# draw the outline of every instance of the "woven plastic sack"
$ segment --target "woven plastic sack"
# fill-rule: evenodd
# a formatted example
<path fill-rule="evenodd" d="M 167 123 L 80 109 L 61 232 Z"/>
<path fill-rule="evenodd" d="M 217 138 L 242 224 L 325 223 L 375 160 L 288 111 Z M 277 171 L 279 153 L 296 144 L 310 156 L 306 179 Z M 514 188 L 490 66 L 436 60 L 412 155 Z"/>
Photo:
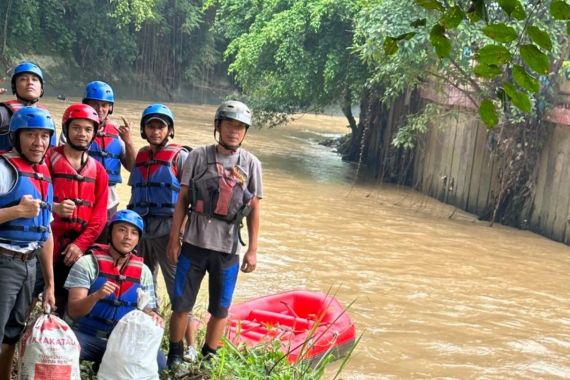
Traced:
<path fill-rule="evenodd" d="M 74 333 L 66 322 L 54 315 L 45 314 L 37 318 L 34 324 L 26 330 L 20 342 L 19 349 L 18 380 L 80 380 L 80 365 L 79 361 L 80 351 L 80 345 Z"/>
<path fill-rule="evenodd" d="M 137 309 L 128 313 L 117 323 L 108 340 L 107 347 L 100 366 L 97 376 L 99 380 L 159 380 L 157 357 L 164 331 L 162 327 L 157 326 L 150 316 Z M 138 308 L 143 309 L 149 299 L 142 291 L 139 295 Z"/>

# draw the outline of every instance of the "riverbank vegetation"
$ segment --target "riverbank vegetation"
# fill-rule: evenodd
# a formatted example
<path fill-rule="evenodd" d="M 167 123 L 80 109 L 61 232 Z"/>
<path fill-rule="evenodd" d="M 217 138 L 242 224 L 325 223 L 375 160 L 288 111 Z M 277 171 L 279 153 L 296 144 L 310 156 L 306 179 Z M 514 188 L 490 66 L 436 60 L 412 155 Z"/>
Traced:
<path fill-rule="evenodd" d="M 161 379 L 182 380 L 203 380 L 207 379 L 222 380 L 226 379 L 303 380 L 318 380 L 326 378 L 334 380 L 340 376 L 343 369 L 350 359 L 353 351 L 358 344 L 360 337 L 343 358 L 339 358 L 340 363 L 335 371 L 326 367 L 335 359 L 331 351 L 316 360 L 303 360 L 303 351 L 298 362 L 290 363 L 287 359 L 287 353 L 283 349 L 279 340 L 275 340 L 253 347 L 237 346 L 228 340 L 224 338 L 216 356 L 206 360 L 199 356 L 195 362 L 185 362 L 175 369 L 166 371 L 161 374 Z M 97 376 L 91 362 L 83 362 L 81 366 L 81 378 L 96 380 Z M 202 347 L 205 337 L 205 328 L 201 328 L 197 331 L 195 346 Z M 168 352 L 168 324 L 167 323 L 161 350 Z M 205 326 L 207 321 L 201 321 L 199 326 Z M 308 345 L 313 336 L 309 336 L 306 343 Z"/>
<path fill-rule="evenodd" d="M 461 94 L 467 107 L 472 107 L 489 129 L 491 152 L 501 163 L 499 177 L 500 187 L 482 217 L 518 226 L 526 219 L 535 185 L 533 173 L 545 139 L 544 115 L 548 108 L 558 104 L 557 88 L 569 51 L 570 5 L 561 0 L 538 1 L 528 0 L 477 0 L 444 2 L 437 0 L 345 0 L 279 0 L 267 2 L 248 0 L 120 0 L 93 2 L 82 0 L 74 2 L 0 0 L 2 14 L 2 62 L 7 68 L 16 61 L 32 54 L 58 57 L 47 70 L 48 83 L 86 82 L 96 77 L 135 88 L 133 93 L 174 100 L 190 100 L 181 95 L 187 87 L 204 88 L 221 97 L 231 92 L 249 102 L 256 109 L 257 125 L 276 126 L 287 122 L 293 114 L 338 109 L 346 117 L 349 136 L 338 148 L 344 159 L 367 168 L 367 175 L 391 182 L 412 185 L 412 166 L 418 143 L 428 124 L 437 125 L 444 116 L 457 111 L 451 107 L 427 107 L 421 92 L 427 88 L 446 94 Z"/>

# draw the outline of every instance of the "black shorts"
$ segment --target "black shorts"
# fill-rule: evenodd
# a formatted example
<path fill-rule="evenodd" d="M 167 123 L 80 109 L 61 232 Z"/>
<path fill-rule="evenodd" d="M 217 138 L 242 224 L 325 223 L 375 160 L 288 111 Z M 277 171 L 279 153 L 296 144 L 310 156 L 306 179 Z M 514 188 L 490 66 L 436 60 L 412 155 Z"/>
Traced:
<path fill-rule="evenodd" d="M 172 310 L 176 312 L 190 312 L 194 306 L 203 278 L 207 270 L 209 276 L 209 299 L 208 312 L 213 316 L 219 318 L 227 317 L 236 284 L 239 267 L 239 256 L 206 249 L 184 243 L 181 248 L 181 252 L 176 269 L 174 288 L 174 296 L 172 300 Z"/>

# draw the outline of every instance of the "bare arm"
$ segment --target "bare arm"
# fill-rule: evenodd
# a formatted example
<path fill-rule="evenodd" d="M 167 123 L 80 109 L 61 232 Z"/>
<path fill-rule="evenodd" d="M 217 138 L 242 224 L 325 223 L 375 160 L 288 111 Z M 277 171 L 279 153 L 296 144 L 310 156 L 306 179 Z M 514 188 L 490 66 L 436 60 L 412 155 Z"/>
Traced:
<path fill-rule="evenodd" d="M 179 234 L 186 215 L 190 200 L 189 189 L 187 185 L 182 185 L 179 194 L 172 220 L 172 224 L 167 251 L 168 258 L 172 263 L 176 263 L 177 261 L 180 249 Z"/>
<path fill-rule="evenodd" d="M 113 293 L 117 285 L 109 281 L 107 281 L 101 288 L 92 294 L 88 294 L 89 289 L 85 288 L 73 288 L 69 289 L 68 304 L 68 315 L 73 319 L 77 319 L 88 314 L 93 308 L 98 301 Z"/>
<path fill-rule="evenodd" d="M 55 306 L 54 285 L 53 262 L 53 237 L 50 232 L 48 239 L 44 243 L 40 251 L 39 257 L 40 263 L 45 285 L 43 295 L 43 301 L 44 309 L 48 304 L 53 311 Z"/>
<path fill-rule="evenodd" d="M 34 218 L 39 214 L 41 201 L 36 199 L 36 200 L 30 195 L 24 195 L 20 200 L 19 204 L 14 206 L 4 208 L 0 208 L 0 224 L 4 223 L 20 218 Z"/>
<path fill-rule="evenodd" d="M 254 271 L 256 267 L 256 256 L 258 245 L 258 240 L 260 224 L 260 217 L 261 213 L 260 204 L 260 199 L 256 197 L 251 200 L 251 213 L 247 216 L 248 236 L 248 249 L 244 255 L 241 270 L 246 273 Z"/>
<path fill-rule="evenodd" d="M 121 158 L 121 162 L 125 169 L 131 172 L 134 167 L 136 158 L 136 150 L 132 138 L 130 123 L 123 117 L 121 117 L 123 121 L 123 125 L 119 126 L 119 134 L 125 145 L 125 155 Z"/>

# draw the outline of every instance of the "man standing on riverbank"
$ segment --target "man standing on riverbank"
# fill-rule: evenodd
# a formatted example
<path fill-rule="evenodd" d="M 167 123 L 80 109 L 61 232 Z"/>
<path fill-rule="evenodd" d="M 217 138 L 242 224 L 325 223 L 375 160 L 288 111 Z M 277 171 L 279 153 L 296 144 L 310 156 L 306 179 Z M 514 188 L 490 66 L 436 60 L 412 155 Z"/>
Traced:
<path fill-rule="evenodd" d="M 145 226 L 145 232 L 140 241 L 137 253 L 144 258 L 144 262 L 152 271 L 155 290 L 157 286 L 158 267 L 160 267 L 166 286 L 169 298 L 172 303 L 174 277 L 176 266 L 169 262 L 166 251 L 172 224 L 172 217 L 178 197 L 184 163 L 189 153 L 187 149 L 181 145 L 169 143 L 169 139 L 174 138 L 174 117 L 170 109 L 162 104 L 152 104 L 144 109 L 140 123 L 140 133 L 142 138 L 148 141 L 149 145 L 140 149 L 137 155 L 135 166 L 129 179 L 129 184 L 131 188 L 131 198 L 127 208 L 135 211 L 143 218 Z M 191 318 L 190 314 L 186 334 L 188 346 L 187 356 L 189 360 L 195 359 L 196 355 L 193 345 L 193 336 L 190 324 Z"/>
<path fill-rule="evenodd" d="M 16 99 L 0 103 L 0 150 L 10 150 L 12 147 L 9 137 L 9 123 L 13 114 L 23 107 L 28 106 L 34 106 L 45 109 L 42 105 L 38 104 L 39 100 L 43 95 L 44 91 L 43 74 L 40 68 L 36 65 L 30 62 L 22 62 L 14 68 L 13 74 L 11 80 L 11 85 L 12 93 L 16 95 Z M 55 130 L 50 140 L 52 146 L 56 146 L 57 140 Z M 0 95 L 4 92 L 0 88 Z"/>
<path fill-rule="evenodd" d="M 223 333 L 239 270 L 240 225 L 243 218 L 247 218 L 249 244 L 241 266 L 243 272 L 248 273 L 255 270 L 260 218 L 260 200 L 262 196 L 262 177 L 261 164 L 255 156 L 240 147 L 251 124 L 251 112 L 245 104 L 235 101 L 225 101 L 216 110 L 214 136 L 218 144 L 196 148 L 190 154 L 185 164 L 180 192 L 173 218 L 168 247 L 168 254 L 171 262 L 177 262 L 170 328 L 170 347 L 168 357 L 168 367 L 174 367 L 182 361 L 184 349 L 182 341 L 187 323 L 187 314 L 192 311 L 204 274 L 209 272 L 209 302 L 208 311 L 211 316 L 207 326 L 205 342 L 201 352 L 204 357 L 215 354 Z M 191 210 L 181 248 L 179 231 L 190 206 Z"/>
<path fill-rule="evenodd" d="M 89 105 L 95 109 L 98 114 L 100 121 L 100 125 L 95 138 L 89 149 L 89 154 L 103 165 L 108 174 L 109 182 L 107 213 L 107 219 L 110 220 L 112 216 L 116 211 L 119 203 L 118 191 L 116 185 L 122 182 L 121 171 L 121 164 L 126 170 L 130 172 L 134 166 L 136 151 L 132 140 L 130 126 L 128 122 L 123 118 L 123 125 L 117 126 L 109 117 L 113 113 L 115 100 L 113 90 L 107 83 L 100 81 L 94 81 L 87 84 L 83 99 L 83 103 Z M 102 236 L 99 241 L 104 243 L 107 241 L 106 236 Z"/>
<path fill-rule="evenodd" d="M 52 263 L 53 241 L 49 225 L 52 219 L 51 210 L 53 195 L 49 171 L 43 161 L 50 144 L 50 139 L 54 132 L 55 126 L 51 117 L 47 111 L 34 107 L 24 107 L 13 115 L 9 127 L 10 140 L 13 146 L 12 150 L 0 154 L 0 234 L 0 339 L 2 344 L 0 350 L 0 380 L 10 380 L 15 344 L 19 341 L 24 330 L 32 301 L 32 295 L 36 274 L 36 261 L 40 261 L 45 283 L 43 294 L 44 306 L 54 307 L 54 284 Z"/>

